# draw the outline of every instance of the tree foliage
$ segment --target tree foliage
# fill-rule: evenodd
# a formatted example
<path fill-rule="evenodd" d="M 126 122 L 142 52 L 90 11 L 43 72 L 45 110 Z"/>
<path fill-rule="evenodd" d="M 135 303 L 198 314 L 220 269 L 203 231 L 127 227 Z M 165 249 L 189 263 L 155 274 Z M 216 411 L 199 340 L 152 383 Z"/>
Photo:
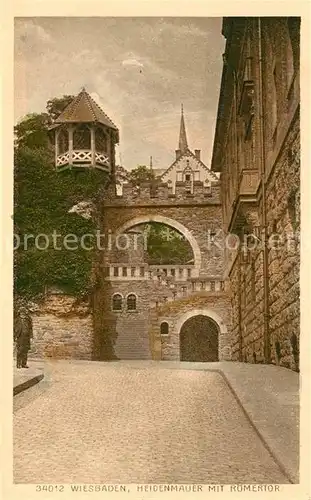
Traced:
<path fill-rule="evenodd" d="M 48 100 L 46 108 L 49 116 L 50 116 L 52 120 L 55 120 L 61 113 L 70 103 L 74 98 L 74 96 L 72 95 L 65 95 L 60 98 L 55 98 Z"/>
<path fill-rule="evenodd" d="M 146 166 L 144 165 L 138 165 L 138 166 L 129 172 L 129 181 L 135 185 L 139 185 L 145 182 L 149 182 L 154 180 L 155 178 L 154 171 Z"/>
<path fill-rule="evenodd" d="M 189 263 L 193 258 L 193 252 L 190 244 L 179 232 L 164 224 L 151 222 L 148 225 L 147 229 L 148 233 L 147 246 L 148 262 L 150 265 L 155 264 L 159 264 L 166 265 L 170 264 L 177 265 L 183 265 Z"/>
<path fill-rule="evenodd" d="M 79 243 L 76 250 L 67 250 L 63 244 L 63 238 L 69 234 L 74 234 L 79 240 L 83 234 L 92 233 L 95 229 L 93 220 L 87 220 L 76 214 L 68 212 L 72 206 L 84 200 L 93 200 L 104 181 L 102 172 L 87 169 L 80 172 L 68 170 L 60 173 L 55 170 L 53 152 L 49 139 L 47 127 L 53 118 L 50 113 L 28 115 L 15 127 L 16 141 L 14 168 L 14 228 L 16 249 L 14 253 L 14 288 L 17 295 L 35 299 L 43 293 L 45 286 L 57 286 L 74 295 L 78 296 L 85 293 L 90 285 L 90 279 L 94 252 L 82 249 Z M 62 99 L 53 99 L 48 109 L 54 113 L 55 108 L 59 112 L 62 107 Z M 53 239 L 55 232 L 59 235 L 56 246 Z M 50 238 L 48 248 L 44 249 L 46 238 Z M 65 96 L 64 106 L 69 96 Z M 37 245 L 34 244 L 37 236 Z"/>
<path fill-rule="evenodd" d="M 164 265 L 173 264 L 185 264 L 193 259 L 193 251 L 188 241 L 177 231 L 173 228 L 161 223 L 150 222 L 144 226 L 144 230 L 147 231 L 148 236 L 147 243 L 147 256 L 149 264 L 160 264 Z M 144 165 L 139 165 L 129 173 L 130 181 L 137 186 L 144 182 L 157 182 L 153 170 Z"/>

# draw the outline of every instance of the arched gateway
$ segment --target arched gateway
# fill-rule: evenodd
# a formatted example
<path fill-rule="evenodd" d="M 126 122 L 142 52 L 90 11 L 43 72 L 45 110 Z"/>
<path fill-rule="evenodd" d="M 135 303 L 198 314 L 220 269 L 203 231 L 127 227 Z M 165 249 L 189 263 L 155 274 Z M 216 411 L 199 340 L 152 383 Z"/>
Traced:
<path fill-rule="evenodd" d="M 180 361 L 207 362 L 219 361 L 218 346 L 219 338 L 218 325 L 210 318 L 203 315 L 197 315 L 199 316 L 194 316 L 186 321 L 182 327 L 180 333 Z"/>
<path fill-rule="evenodd" d="M 116 234 L 120 234 L 125 233 L 130 229 L 136 226 L 147 223 L 154 222 L 160 223 L 168 226 L 174 229 L 184 236 L 188 241 L 191 246 L 193 252 L 194 260 L 194 269 L 193 276 L 198 276 L 201 268 L 201 253 L 199 245 L 195 237 L 191 231 L 181 223 L 171 218 L 158 214 L 147 214 L 132 218 L 124 223 L 116 230 Z"/>
<path fill-rule="evenodd" d="M 182 315 L 177 324 L 176 329 L 179 333 L 180 357 L 180 361 L 213 362 L 219 360 L 219 356 L 221 349 L 221 341 L 226 336 L 227 330 L 223 321 L 217 313 L 210 309 L 194 309 Z"/>

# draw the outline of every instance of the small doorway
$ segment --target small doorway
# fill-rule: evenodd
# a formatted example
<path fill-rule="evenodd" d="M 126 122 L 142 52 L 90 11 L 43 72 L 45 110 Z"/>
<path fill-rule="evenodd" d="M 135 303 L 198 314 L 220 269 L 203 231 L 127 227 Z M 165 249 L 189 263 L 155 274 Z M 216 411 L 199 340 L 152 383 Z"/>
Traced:
<path fill-rule="evenodd" d="M 180 331 L 180 361 L 205 362 L 214 362 L 219 360 L 218 350 L 219 332 L 218 324 L 208 316 L 202 315 L 197 315 L 188 319 L 183 325 Z"/>

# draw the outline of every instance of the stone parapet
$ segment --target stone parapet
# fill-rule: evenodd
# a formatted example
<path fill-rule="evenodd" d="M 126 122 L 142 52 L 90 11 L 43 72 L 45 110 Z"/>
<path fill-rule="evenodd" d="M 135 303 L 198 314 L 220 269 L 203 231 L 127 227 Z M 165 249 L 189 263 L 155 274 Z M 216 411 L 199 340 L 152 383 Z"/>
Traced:
<path fill-rule="evenodd" d="M 119 188 L 117 193 L 115 186 L 112 186 L 105 195 L 103 202 L 105 206 L 120 206 L 124 205 L 129 206 L 135 205 L 136 206 L 152 205 L 159 206 L 163 205 L 176 206 L 207 205 L 220 204 L 220 184 L 218 181 L 212 182 L 209 186 L 200 181 L 195 181 L 191 186 L 186 182 L 176 182 L 175 193 L 169 183 L 160 183 L 156 184 L 148 183 L 143 183 L 138 186 L 130 183 L 125 183 Z"/>

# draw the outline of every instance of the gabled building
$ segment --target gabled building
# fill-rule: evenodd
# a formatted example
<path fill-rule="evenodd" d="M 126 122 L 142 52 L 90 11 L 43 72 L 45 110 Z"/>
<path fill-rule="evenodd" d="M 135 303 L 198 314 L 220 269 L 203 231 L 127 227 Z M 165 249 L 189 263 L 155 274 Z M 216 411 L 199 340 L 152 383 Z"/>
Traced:
<path fill-rule="evenodd" d="M 181 111 L 181 116 L 179 140 L 178 148 L 176 151 L 176 157 L 174 162 L 161 174 L 160 179 L 163 183 L 167 183 L 172 189 L 172 193 L 175 193 L 177 184 L 186 182 L 189 193 L 193 193 L 195 184 L 197 182 L 203 182 L 204 187 L 209 187 L 212 182 L 217 182 L 218 180 L 217 176 L 202 162 L 200 156 L 202 151 L 198 150 L 194 150 L 194 154 L 189 148 L 188 145 L 183 108 L 183 105 Z"/>

